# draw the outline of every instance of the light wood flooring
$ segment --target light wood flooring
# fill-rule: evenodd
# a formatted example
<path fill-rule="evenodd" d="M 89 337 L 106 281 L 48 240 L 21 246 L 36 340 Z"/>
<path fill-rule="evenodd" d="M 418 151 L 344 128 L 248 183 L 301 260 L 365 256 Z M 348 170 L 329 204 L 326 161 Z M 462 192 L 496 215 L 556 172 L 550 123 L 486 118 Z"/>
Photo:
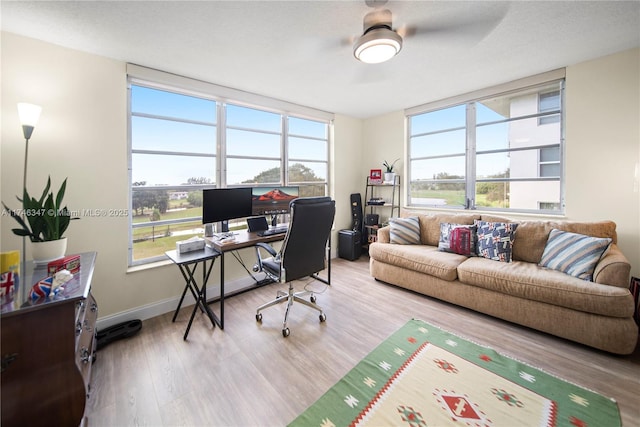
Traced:
<path fill-rule="evenodd" d="M 332 260 L 332 285 L 316 297 L 327 315 L 326 323 L 320 323 L 317 312 L 301 305 L 293 305 L 289 326 L 292 334 L 285 339 L 281 333 L 285 306 L 281 305 L 264 310 L 262 324 L 255 321 L 255 307 L 274 298 L 277 289 L 285 289 L 285 284 L 269 285 L 228 298 L 225 302 L 225 329 L 212 328 L 208 318 L 198 312 L 187 341 L 183 341 L 183 335 L 192 307 L 183 307 L 175 323 L 171 322 L 172 312 L 144 321 L 142 330 L 132 338 L 116 341 L 99 351 L 93 368 L 92 391 L 87 410 L 90 426 L 284 426 L 307 408 L 383 340 L 412 318 L 419 318 L 583 386 L 615 399 L 619 404 L 624 427 L 640 426 L 640 348 L 631 356 L 615 356 L 376 281 L 368 274 L 368 258 L 364 256 L 358 261 L 352 262 L 341 259 Z M 325 285 L 314 281 L 313 288 L 322 290 Z M 218 303 L 210 305 L 217 313 Z"/>

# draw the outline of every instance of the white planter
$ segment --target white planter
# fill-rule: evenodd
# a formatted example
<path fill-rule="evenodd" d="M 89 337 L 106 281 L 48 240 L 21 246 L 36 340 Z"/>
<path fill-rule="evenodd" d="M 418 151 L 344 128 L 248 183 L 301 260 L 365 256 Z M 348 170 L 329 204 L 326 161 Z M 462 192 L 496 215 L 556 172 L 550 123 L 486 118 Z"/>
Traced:
<path fill-rule="evenodd" d="M 67 238 L 65 237 L 57 240 L 42 242 L 31 242 L 31 247 L 32 257 L 35 263 L 44 263 L 64 257 L 67 249 Z"/>
<path fill-rule="evenodd" d="M 388 173 L 390 172 L 385 172 L 384 175 L 384 182 L 393 184 L 395 179 L 395 174 L 394 172 Z"/>

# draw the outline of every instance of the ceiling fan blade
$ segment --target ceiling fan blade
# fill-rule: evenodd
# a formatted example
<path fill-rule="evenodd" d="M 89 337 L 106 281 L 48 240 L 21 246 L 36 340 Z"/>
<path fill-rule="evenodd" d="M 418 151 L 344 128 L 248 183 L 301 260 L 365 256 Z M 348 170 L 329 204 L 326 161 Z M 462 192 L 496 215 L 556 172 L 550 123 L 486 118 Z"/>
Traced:
<path fill-rule="evenodd" d="M 343 37 L 340 41 L 340 46 L 346 46 L 353 47 L 353 46 L 358 39 L 360 37 L 358 36 L 352 35 L 354 36 L 347 37 Z"/>
<path fill-rule="evenodd" d="M 404 38 L 417 37 L 435 37 L 441 35 L 452 41 L 479 41 L 488 35 L 497 27 L 507 14 L 509 7 L 508 2 L 501 2 L 489 4 L 480 1 L 477 10 L 460 14 L 456 13 L 449 16 L 435 16 L 427 21 L 418 25 L 414 24 L 401 24 L 396 31 Z"/>

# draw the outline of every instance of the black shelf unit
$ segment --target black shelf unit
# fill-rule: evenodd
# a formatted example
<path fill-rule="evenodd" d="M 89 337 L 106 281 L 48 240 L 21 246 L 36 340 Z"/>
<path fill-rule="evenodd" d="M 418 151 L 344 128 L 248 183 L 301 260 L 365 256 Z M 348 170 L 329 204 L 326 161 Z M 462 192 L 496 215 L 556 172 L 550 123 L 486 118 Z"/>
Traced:
<path fill-rule="evenodd" d="M 399 216 L 400 212 L 400 176 L 395 174 L 393 182 L 382 182 L 372 181 L 370 177 L 366 177 L 365 208 L 364 234 L 363 245 L 368 247 L 368 244 L 377 240 L 377 231 L 380 227 L 382 218 L 391 218 Z M 373 224 L 367 223 L 367 215 L 374 215 L 377 214 L 379 219 L 377 224 Z M 372 199 L 380 198 L 384 199 L 384 203 L 372 203 Z"/>

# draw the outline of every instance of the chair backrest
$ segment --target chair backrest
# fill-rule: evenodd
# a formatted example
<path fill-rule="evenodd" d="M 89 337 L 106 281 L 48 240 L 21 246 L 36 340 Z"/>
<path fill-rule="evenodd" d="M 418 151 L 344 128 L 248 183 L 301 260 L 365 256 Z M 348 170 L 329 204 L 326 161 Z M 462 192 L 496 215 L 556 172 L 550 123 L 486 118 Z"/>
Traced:
<path fill-rule="evenodd" d="M 328 242 L 335 215 L 335 201 L 328 197 L 307 197 L 294 199 L 290 204 L 291 217 L 289 227 L 281 250 L 282 258 L 282 267 L 285 269 L 285 281 L 296 280 L 318 272 L 325 268 L 327 242 Z"/>

